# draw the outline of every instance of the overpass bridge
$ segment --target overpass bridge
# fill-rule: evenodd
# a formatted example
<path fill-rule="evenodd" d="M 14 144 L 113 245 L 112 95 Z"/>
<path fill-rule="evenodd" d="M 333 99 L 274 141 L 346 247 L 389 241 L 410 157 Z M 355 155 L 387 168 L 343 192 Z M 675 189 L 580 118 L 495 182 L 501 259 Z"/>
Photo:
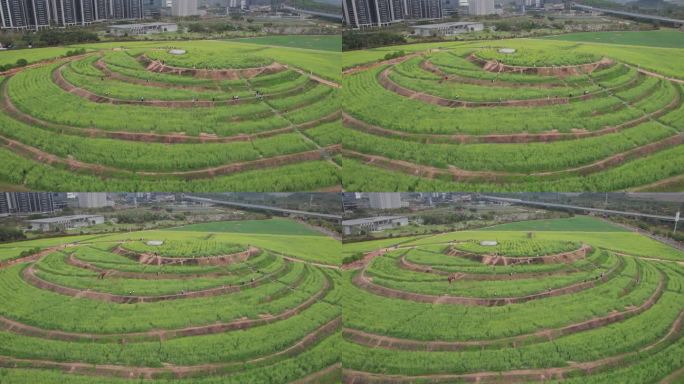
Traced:
<path fill-rule="evenodd" d="M 341 221 L 342 217 L 341 215 L 336 215 L 321 213 L 287 209 L 283 208 L 254 204 L 242 203 L 192 196 L 186 195 L 182 198 L 186 200 L 202 203 L 222 205 L 243 209 L 255 210 L 273 212 L 284 215 L 293 216 L 319 218 L 324 219 Z"/>
<path fill-rule="evenodd" d="M 342 21 L 343 18 L 341 14 L 337 14 L 317 11 L 301 9 L 289 6 L 283 6 L 283 9 L 303 14 L 306 14 L 325 18 L 330 19 Z"/>
<path fill-rule="evenodd" d="M 481 199 L 490 201 L 533 206 L 571 210 L 586 212 L 598 213 L 610 215 L 618 215 L 632 217 L 654 219 L 669 222 L 675 222 L 679 221 L 679 216 L 667 216 L 647 214 L 638 212 L 620 211 L 585 207 L 572 205 L 560 204 L 545 202 L 528 201 L 520 199 L 498 197 L 494 196 L 480 195 Z"/>
<path fill-rule="evenodd" d="M 678 27 L 684 26 L 684 20 L 675 19 L 654 15 L 615 10 L 610 9 L 600 8 L 573 3 L 572 7 L 576 9 L 593 12 L 597 12 L 622 16 L 638 19 L 653 21 L 656 21 Z"/>

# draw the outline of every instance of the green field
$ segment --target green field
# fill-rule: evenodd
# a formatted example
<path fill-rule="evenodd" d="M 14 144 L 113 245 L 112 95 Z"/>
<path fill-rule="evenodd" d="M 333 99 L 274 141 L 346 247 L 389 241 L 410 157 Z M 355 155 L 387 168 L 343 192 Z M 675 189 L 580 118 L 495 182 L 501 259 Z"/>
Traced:
<path fill-rule="evenodd" d="M 33 189 L 69 190 L 206 191 L 297 191 L 333 188 L 339 184 L 338 167 L 331 159 L 340 141 L 330 139 L 330 133 L 339 127 L 339 52 L 330 51 L 232 41 L 196 41 L 192 42 L 141 42 L 86 44 L 87 54 L 71 58 L 64 58 L 25 69 L 1 80 L 0 137 L 14 144 L 0 148 L 2 163 L 16 165 L 0 172 L 0 183 Z M 21 57 L 23 51 L 6 51 L 3 57 L 10 61 Z M 308 36 L 305 41 L 323 43 L 330 38 Z M 41 59 L 58 53 L 49 48 L 42 57 L 33 51 Z M 185 54 L 172 54 L 172 49 L 185 50 Z"/>
<path fill-rule="evenodd" d="M 635 233 L 619 232 L 597 220 L 579 217 L 565 220 L 523 222 L 499 226 L 500 230 L 454 232 L 415 239 L 393 239 L 400 247 L 379 254 L 362 266 L 346 273 L 342 304 L 344 321 L 341 351 L 346 382 L 483 382 L 644 383 L 677 382 L 684 363 L 681 359 L 684 342 L 679 324 L 684 317 L 683 270 L 684 253 Z M 477 244 L 482 240 L 500 241 L 496 254 L 482 257 Z M 586 247 L 566 258 L 560 257 L 569 242 Z M 506 265 L 498 256 L 529 257 L 524 263 Z M 387 242 L 371 241 L 365 249 L 370 251 L 387 246 Z M 362 247 L 355 243 L 343 246 L 357 250 Z M 533 261 L 543 255 L 545 261 Z"/>
<path fill-rule="evenodd" d="M 323 236 L 322 233 L 314 230 L 304 225 L 294 221 L 285 219 L 274 218 L 266 220 L 246 220 L 230 221 L 193 224 L 175 228 L 172 230 L 185 231 L 210 232 L 252 233 L 283 235 L 321 236 Z"/>
<path fill-rule="evenodd" d="M 683 97 L 684 49 L 581 43 L 536 39 L 513 39 L 490 42 L 457 42 L 423 43 L 343 53 L 343 67 L 349 70 L 343 80 L 342 100 L 345 119 L 342 137 L 343 184 L 347 190 L 370 191 L 427 191 L 432 190 L 491 191 L 587 191 L 677 189 L 678 177 L 684 174 L 684 161 L 668 162 L 683 157 L 684 106 Z M 382 63 L 383 57 L 400 49 L 407 54 L 391 63 Z M 673 60 L 660 60 L 664 56 Z"/>
<path fill-rule="evenodd" d="M 607 32 L 591 32 L 575 33 L 546 37 L 545 40 L 557 40 L 577 42 L 598 43 L 624 45 L 635 45 L 651 47 L 676 48 L 684 48 L 684 39 L 681 31 L 670 29 L 662 29 L 654 31 L 629 31 Z"/>
<path fill-rule="evenodd" d="M 483 229 L 483 230 L 500 231 L 554 231 L 571 232 L 575 231 L 588 232 L 626 232 L 627 230 L 622 227 L 609 223 L 606 221 L 588 216 L 576 216 L 571 218 L 563 219 L 536 220 L 530 221 L 524 221 L 502 224 Z"/>
<path fill-rule="evenodd" d="M 316 380 L 338 382 L 341 374 L 336 346 L 340 342 L 339 273 L 334 265 L 340 260 L 340 242 L 324 236 L 304 236 L 302 226 L 294 221 L 276 219 L 246 222 L 246 226 L 217 224 L 214 231 L 144 231 L 111 235 L 70 237 L 3 245 L 0 254 L 37 245 L 46 250 L 38 260 L 25 261 L 11 266 L 0 264 L 0 361 L 5 368 L 22 359 L 18 367 L 0 370 L 0 382 L 82 383 L 242 383 L 249 382 L 282 383 Z M 183 261 L 166 263 L 149 262 L 150 254 Z M 147 240 L 162 240 L 162 245 L 147 244 Z M 243 254 L 248 247 L 256 252 Z"/>
<path fill-rule="evenodd" d="M 338 52 L 341 50 L 341 36 L 337 35 L 299 36 L 301 35 L 285 36 L 278 35 L 280 36 L 273 36 L 249 38 L 237 40 L 239 41 L 254 44 L 271 45 L 319 50 L 324 50 Z"/>

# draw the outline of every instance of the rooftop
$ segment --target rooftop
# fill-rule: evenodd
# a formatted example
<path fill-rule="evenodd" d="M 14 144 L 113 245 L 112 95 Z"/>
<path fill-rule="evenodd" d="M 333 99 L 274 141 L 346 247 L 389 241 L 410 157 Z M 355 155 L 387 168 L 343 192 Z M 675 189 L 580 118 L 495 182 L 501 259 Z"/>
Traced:
<path fill-rule="evenodd" d="M 412 27 L 414 28 L 425 29 L 440 28 L 444 28 L 460 26 L 465 26 L 477 24 L 483 24 L 480 22 L 450 22 L 446 23 L 429 24 L 421 25 L 417 25 Z"/>
<path fill-rule="evenodd" d="M 41 219 L 29 220 L 29 222 L 34 223 L 42 223 L 47 224 L 73 220 L 78 220 L 91 218 L 102 217 L 101 215 L 72 215 L 68 216 L 64 216 L 56 217 Z"/>
<path fill-rule="evenodd" d="M 405 216 L 377 216 L 379 217 L 366 218 L 354 219 L 342 221 L 342 224 L 347 226 L 351 225 L 355 225 L 366 224 L 375 222 L 392 220 L 397 219 L 405 218 Z"/>
<path fill-rule="evenodd" d="M 126 24 L 122 24 L 114 25 L 110 26 L 110 28 L 121 29 L 133 29 L 138 28 L 153 27 L 174 26 L 177 24 L 173 23 L 154 22 L 152 23 L 148 23 Z"/>

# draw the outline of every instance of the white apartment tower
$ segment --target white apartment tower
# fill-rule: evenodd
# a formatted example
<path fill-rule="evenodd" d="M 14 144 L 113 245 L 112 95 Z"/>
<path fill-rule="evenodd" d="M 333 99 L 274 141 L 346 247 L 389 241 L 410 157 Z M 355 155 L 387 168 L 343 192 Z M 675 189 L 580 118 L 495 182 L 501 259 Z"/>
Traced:
<path fill-rule="evenodd" d="M 494 14 L 495 12 L 494 0 L 469 0 L 469 15 L 485 15 Z"/>
<path fill-rule="evenodd" d="M 370 208 L 377 209 L 394 209 L 401 208 L 401 198 L 400 193 L 369 193 L 369 202 Z"/>
<path fill-rule="evenodd" d="M 79 208 L 99 208 L 108 206 L 106 193 L 77 193 L 78 203 Z"/>
<path fill-rule="evenodd" d="M 198 0 L 174 0 L 172 8 L 172 16 L 181 17 L 191 16 L 198 15 Z"/>

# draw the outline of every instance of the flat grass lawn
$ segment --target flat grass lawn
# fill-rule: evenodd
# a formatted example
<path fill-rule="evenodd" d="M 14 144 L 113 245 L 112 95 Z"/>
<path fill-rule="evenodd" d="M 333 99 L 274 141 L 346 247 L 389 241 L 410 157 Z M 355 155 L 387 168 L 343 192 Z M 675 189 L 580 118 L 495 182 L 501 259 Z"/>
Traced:
<path fill-rule="evenodd" d="M 481 229 L 484 231 L 560 231 L 605 232 L 628 232 L 623 228 L 595 218 L 587 216 L 576 216 L 571 218 L 565 219 L 534 220 L 510 223 L 498 225 Z"/>
<path fill-rule="evenodd" d="M 293 35 L 280 35 L 278 36 L 270 36 L 250 38 L 240 39 L 236 41 L 255 44 L 266 45 L 271 45 L 289 47 L 341 52 L 341 35 L 315 35 L 311 36 Z"/>
<path fill-rule="evenodd" d="M 292 220 L 273 218 L 274 219 L 262 220 L 228 221 L 194 224 L 171 229 L 176 231 L 197 232 L 224 232 L 248 234 L 292 235 L 303 236 L 324 236 L 323 234 L 297 222 Z"/>
<path fill-rule="evenodd" d="M 662 29 L 654 31 L 637 31 L 615 32 L 596 32 L 574 33 L 556 36 L 544 37 L 545 40 L 558 40 L 578 42 L 585 42 L 615 44 L 628 45 L 640 45 L 652 47 L 677 48 L 684 48 L 684 32 L 672 29 Z"/>
<path fill-rule="evenodd" d="M 28 61 L 28 63 L 32 63 L 57 57 L 65 55 L 67 51 L 71 50 L 71 48 L 63 47 L 51 47 L 49 48 L 43 48 L 21 49 L 2 51 L 0 53 L 0 65 L 12 64 L 16 63 L 18 59 L 24 59 Z"/>

